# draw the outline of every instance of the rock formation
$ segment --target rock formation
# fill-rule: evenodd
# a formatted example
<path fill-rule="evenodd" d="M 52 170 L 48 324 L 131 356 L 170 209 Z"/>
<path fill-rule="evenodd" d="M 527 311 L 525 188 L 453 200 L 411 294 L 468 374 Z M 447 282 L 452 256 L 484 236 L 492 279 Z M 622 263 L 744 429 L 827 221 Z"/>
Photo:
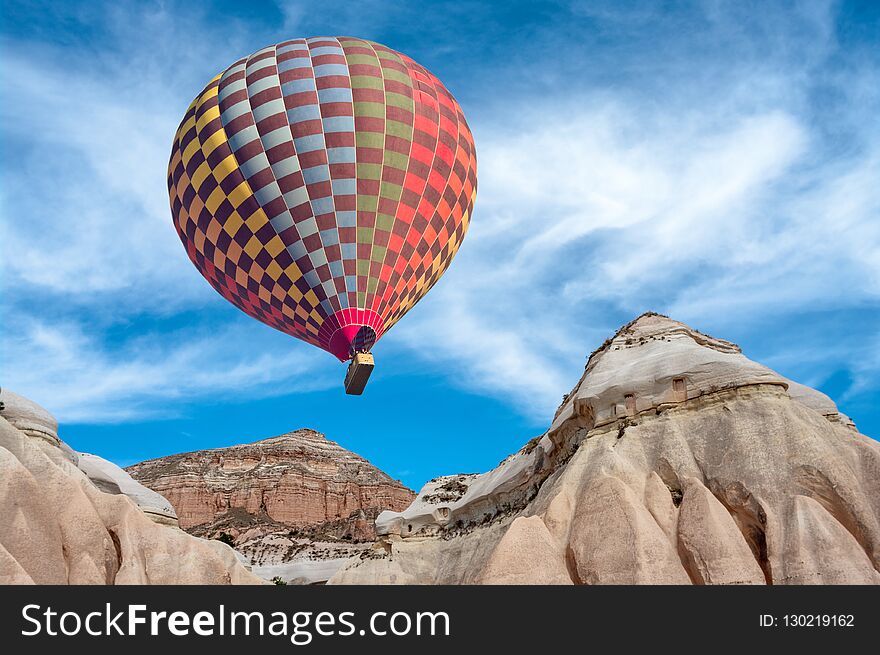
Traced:
<path fill-rule="evenodd" d="M 178 529 L 173 515 L 165 500 L 134 482 L 120 469 L 100 458 L 75 453 L 57 436 L 57 422 L 40 406 L 5 389 L 0 394 L 0 514 L 0 584 L 255 584 L 263 582 L 240 565 L 233 550 L 221 542 L 201 540 Z M 152 512 L 148 515 L 138 507 L 138 502 Z"/>
<path fill-rule="evenodd" d="M 169 456 L 143 462 L 127 468 L 133 478 L 170 500 L 183 528 L 196 535 L 208 537 L 229 536 L 252 564 L 254 572 L 268 579 L 277 576 L 289 582 L 315 583 L 324 581 L 349 558 L 362 552 L 376 536 L 374 522 L 381 509 L 405 510 L 416 494 L 365 460 L 312 430 L 304 429 L 248 444 Z"/>
<path fill-rule="evenodd" d="M 746 358 L 735 344 L 708 336 L 661 315 L 647 314 L 626 325 L 589 357 L 583 377 L 564 399 L 548 431 L 486 474 L 442 477 L 427 483 L 411 506 L 401 512 L 383 512 L 377 520 L 378 542 L 333 575 L 329 583 L 749 584 L 880 583 L 880 443 L 861 435 L 826 395 L 793 382 Z"/>
<path fill-rule="evenodd" d="M 302 429 L 293 432 L 248 444 L 168 456 L 136 464 L 126 469 L 134 479 L 168 499 L 176 510 L 182 529 L 189 529 L 202 525 L 228 521 L 225 525 L 232 530 L 250 525 L 249 519 L 255 517 L 286 526 L 307 527 L 351 518 L 353 538 L 372 538 L 372 521 L 356 522 L 361 512 L 377 509 L 403 510 L 413 499 L 414 493 L 359 456 L 341 447 L 314 430 Z"/>
<path fill-rule="evenodd" d="M 85 453 L 78 453 L 78 466 L 100 490 L 113 494 L 124 494 L 134 501 L 137 506 L 152 520 L 158 523 L 178 527 L 179 523 L 174 509 L 168 500 L 154 491 L 136 482 L 127 472 L 116 465 L 96 455 Z"/>
<path fill-rule="evenodd" d="M 159 494 L 134 481 L 125 471 L 111 462 L 92 454 L 76 452 L 58 437 L 58 423 L 48 411 L 36 403 L 7 389 L 1 389 L 0 394 L 0 415 L 12 425 L 34 439 L 36 444 L 53 458 L 60 452 L 65 459 L 78 468 L 103 492 L 127 495 L 151 519 L 160 524 L 178 527 L 177 517 L 171 504 Z"/>

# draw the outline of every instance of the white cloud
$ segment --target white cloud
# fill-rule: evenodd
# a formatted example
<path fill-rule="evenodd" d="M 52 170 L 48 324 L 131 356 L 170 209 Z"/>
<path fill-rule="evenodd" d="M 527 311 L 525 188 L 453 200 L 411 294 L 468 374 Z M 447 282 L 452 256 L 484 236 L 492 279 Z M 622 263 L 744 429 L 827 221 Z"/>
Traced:
<path fill-rule="evenodd" d="M 29 319 L 4 346 L 14 355 L 4 364 L 4 379 L 13 381 L 15 391 L 46 405 L 61 422 L 115 422 L 152 415 L 176 414 L 173 401 L 183 399 L 228 397 L 236 400 L 327 388 L 338 384 L 320 353 L 307 349 L 273 348 L 264 341 L 255 344 L 247 329 L 230 325 L 216 331 L 189 329 L 166 332 L 128 340 L 114 348 L 90 335 L 79 324 Z"/>

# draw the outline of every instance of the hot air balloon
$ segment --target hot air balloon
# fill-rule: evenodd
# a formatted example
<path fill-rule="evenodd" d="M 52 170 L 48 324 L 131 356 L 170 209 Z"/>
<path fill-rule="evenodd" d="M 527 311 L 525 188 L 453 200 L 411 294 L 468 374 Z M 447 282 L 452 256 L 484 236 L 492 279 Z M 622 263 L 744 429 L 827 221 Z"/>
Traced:
<path fill-rule="evenodd" d="M 334 354 L 341 362 L 351 361 L 346 378 L 346 392 L 361 393 L 373 367 L 371 347 L 420 300 L 448 268 L 467 231 L 476 192 L 476 161 L 473 139 L 461 109 L 449 91 L 434 75 L 405 55 L 373 42 L 347 37 L 286 40 L 237 61 L 211 81 L 188 108 L 175 136 L 167 175 L 174 224 L 191 260 L 216 291 L 244 312 L 270 326 Z"/>

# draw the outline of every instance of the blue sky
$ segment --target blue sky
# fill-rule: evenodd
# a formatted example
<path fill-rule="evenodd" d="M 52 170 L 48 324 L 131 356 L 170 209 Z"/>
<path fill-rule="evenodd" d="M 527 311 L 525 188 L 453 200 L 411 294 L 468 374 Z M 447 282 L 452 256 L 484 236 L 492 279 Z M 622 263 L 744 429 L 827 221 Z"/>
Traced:
<path fill-rule="evenodd" d="M 621 2 L 178 2 L 6 2 L 2 24 L 2 224 L 2 370 L 0 383 L 41 402 L 58 416 L 67 442 L 125 465 L 159 455 L 255 440 L 304 426 L 316 428 L 415 488 L 435 475 L 486 470 L 545 428 L 559 400 L 580 376 L 585 356 L 621 325 L 645 310 L 659 311 L 741 345 L 748 356 L 829 394 L 871 437 L 880 435 L 880 29 L 877 3 Z M 452 267 L 437 286 L 375 349 L 378 367 L 364 397 L 346 397 L 340 385 L 344 370 L 334 358 L 248 318 L 216 294 L 191 266 L 172 227 L 164 179 L 173 132 L 188 103 L 210 78 L 237 58 L 284 39 L 316 35 L 355 35 L 407 53 L 439 76 L 461 103 L 477 142 L 480 186 L 471 230 Z"/>

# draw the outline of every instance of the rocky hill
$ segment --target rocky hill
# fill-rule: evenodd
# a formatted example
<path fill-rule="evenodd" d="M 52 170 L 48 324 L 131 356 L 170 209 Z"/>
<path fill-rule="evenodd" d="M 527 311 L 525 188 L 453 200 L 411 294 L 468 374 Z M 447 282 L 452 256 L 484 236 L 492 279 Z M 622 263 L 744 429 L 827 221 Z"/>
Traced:
<path fill-rule="evenodd" d="M 739 584 L 880 583 L 880 443 L 860 434 L 826 395 L 800 385 L 745 357 L 735 344 L 703 334 L 667 317 L 647 313 L 626 325 L 589 357 L 582 378 L 565 398 L 547 431 L 486 474 L 442 477 L 428 483 L 406 511 L 381 513 L 377 521 L 378 539 L 373 548 L 352 559 L 331 578 L 330 583 Z"/>
<path fill-rule="evenodd" d="M 223 543 L 196 538 L 178 529 L 173 509 L 164 498 L 136 483 L 125 472 L 102 458 L 74 451 L 58 437 L 56 420 L 41 406 L 4 388 L 0 394 L 0 521 L 0 584 L 258 584 L 262 582 L 241 565 L 234 551 Z"/>
<path fill-rule="evenodd" d="M 174 455 L 146 461 L 127 468 L 127 472 L 137 481 L 168 499 L 175 509 L 182 528 L 188 530 L 198 526 L 223 525 L 233 531 L 251 527 L 254 519 L 299 528 L 350 521 L 350 536 L 357 539 L 372 538 L 372 522 L 359 522 L 366 512 L 375 513 L 381 509 L 402 510 L 415 498 L 413 492 L 362 458 L 312 430 L 300 430 L 252 443 Z M 339 537 L 345 534 L 345 527 L 336 524 L 334 530 Z"/>
<path fill-rule="evenodd" d="M 381 510 L 403 510 L 413 501 L 415 493 L 357 455 L 312 430 L 302 429 L 248 444 L 168 456 L 140 463 L 126 469 L 134 479 L 168 499 L 175 509 L 182 528 L 197 536 L 230 538 L 237 550 L 248 558 L 258 574 L 268 578 L 278 576 L 287 581 L 322 582 L 349 557 L 359 554 L 376 537 L 374 522 Z"/>

